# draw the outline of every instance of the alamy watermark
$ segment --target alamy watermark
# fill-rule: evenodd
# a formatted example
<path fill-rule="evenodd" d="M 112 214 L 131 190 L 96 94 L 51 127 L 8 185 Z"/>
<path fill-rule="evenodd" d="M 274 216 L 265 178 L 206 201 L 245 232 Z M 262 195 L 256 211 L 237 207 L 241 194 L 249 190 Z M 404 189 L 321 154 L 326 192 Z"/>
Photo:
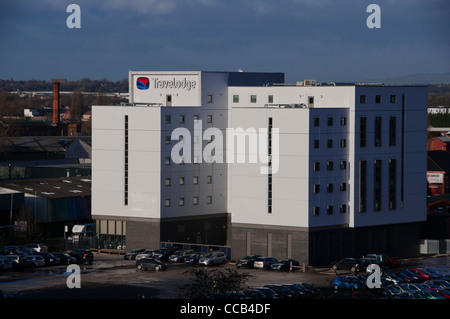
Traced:
<path fill-rule="evenodd" d="M 71 4 L 67 6 L 66 11 L 68 13 L 72 13 L 67 17 L 66 22 L 67 27 L 71 29 L 76 28 L 81 28 L 81 9 L 79 5 L 75 4 Z"/>
<path fill-rule="evenodd" d="M 171 140 L 178 140 L 178 143 L 173 146 L 171 152 L 171 159 L 175 164 L 194 163 L 244 163 L 261 164 L 260 173 L 266 175 L 270 173 L 275 174 L 279 168 L 279 128 L 248 128 L 244 130 L 243 128 L 226 128 L 225 132 L 225 136 L 221 129 L 214 127 L 207 128 L 203 133 L 202 120 L 195 120 L 194 124 L 193 137 L 189 129 L 182 127 L 175 128 L 171 134 Z M 208 141 L 204 147 L 202 141 Z"/>
<path fill-rule="evenodd" d="M 371 29 L 376 28 L 381 28 L 381 9 L 379 5 L 375 4 L 371 4 L 367 6 L 366 12 L 371 14 L 367 17 L 366 22 L 367 27 Z"/>
<path fill-rule="evenodd" d="M 80 266 L 76 264 L 72 264 L 67 267 L 67 272 L 70 273 L 66 281 L 66 284 L 69 289 L 76 288 L 81 288 L 81 273 Z"/>

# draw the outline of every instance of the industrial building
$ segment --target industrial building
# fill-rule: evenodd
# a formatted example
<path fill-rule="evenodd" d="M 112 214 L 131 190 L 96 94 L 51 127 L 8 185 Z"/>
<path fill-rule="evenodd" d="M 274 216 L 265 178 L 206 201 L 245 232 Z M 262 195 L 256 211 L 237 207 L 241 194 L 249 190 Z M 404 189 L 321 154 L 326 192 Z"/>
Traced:
<path fill-rule="evenodd" d="M 278 258 L 290 257 L 311 265 L 325 264 L 337 258 L 379 252 L 400 256 L 419 253 L 420 223 L 426 220 L 427 164 L 427 88 L 423 86 L 387 86 L 380 84 L 350 83 L 323 83 L 307 80 L 291 84 L 284 83 L 284 73 L 218 72 L 151 72 L 129 71 L 129 104 L 92 107 L 92 213 L 98 235 L 119 239 L 118 246 L 129 248 L 155 248 L 172 243 L 194 247 L 210 247 L 226 249 L 232 259 L 249 254 L 269 255 Z"/>

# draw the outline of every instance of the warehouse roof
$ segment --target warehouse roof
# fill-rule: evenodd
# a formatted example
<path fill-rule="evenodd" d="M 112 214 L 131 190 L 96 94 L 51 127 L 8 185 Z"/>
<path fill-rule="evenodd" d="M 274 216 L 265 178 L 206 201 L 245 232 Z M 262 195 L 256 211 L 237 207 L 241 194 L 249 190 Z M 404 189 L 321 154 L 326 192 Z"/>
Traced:
<path fill-rule="evenodd" d="M 0 182 L 0 187 L 13 190 L 40 197 L 51 198 L 61 198 L 72 197 L 91 196 L 91 176 L 87 177 L 77 176 L 78 177 L 56 178 L 32 179 L 14 180 Z"/>

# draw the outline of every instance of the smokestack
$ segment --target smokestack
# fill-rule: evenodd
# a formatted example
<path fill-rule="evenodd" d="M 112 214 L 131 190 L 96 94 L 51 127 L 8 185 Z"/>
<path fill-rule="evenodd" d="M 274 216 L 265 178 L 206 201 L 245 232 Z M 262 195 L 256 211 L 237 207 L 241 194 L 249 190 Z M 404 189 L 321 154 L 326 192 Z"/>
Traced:
<path fill-rule="evenodd" d="M 53 87 L 53 118 L 52 123 L 55 124 L 59 124 L 60 118 L 60 83 L 62 82 L 66 82 L 66 79 L 52 79 Z"/>

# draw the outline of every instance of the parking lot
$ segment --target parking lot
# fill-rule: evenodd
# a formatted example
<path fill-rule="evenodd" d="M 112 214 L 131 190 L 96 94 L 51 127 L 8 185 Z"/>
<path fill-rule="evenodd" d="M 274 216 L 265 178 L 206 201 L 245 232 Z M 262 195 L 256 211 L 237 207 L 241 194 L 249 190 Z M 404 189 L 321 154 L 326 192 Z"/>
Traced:
<path fill-rule="evenodd" d="M 221 270 L 228 268 L 236 269 L 234 262 L 211 266 L 191 265 L 181 263 L 167 262 L 168 269 L 163 271 L 145 270 L 137 270 L 135 260 L 125 260 L 122 255 L 94 253 L 94 260 L 92 264 L 81 264 L 81 273 L 80 278 L 81 288 L 75 288 L 69 289 L 66 282 L 71 272 L 67 272 L 67 266 L 59 265 L 0 272 L 0 289 L 6 298 L 19 299 L 122 299 L 150 298 L 169 299 L 185 298 L 185 292 L 184 287 L 191 282 L 191 278 L 186 272 L 193 268 L 201 268 Z M 307 283 L 320 287 L 331 287 L 333 281 L 337 275 L 349 275 L 348 271 L 334 271 L 331 267 L 317 268 L 307 267 L 304 273 L 301 266 L 297 271 L 286 271 L 251 269 L 237 269 L 241 273 L 246 273 L 251 276 L 246 284 L 251 287 L 261 287 L 268 284 L 280 284 Z M 450 275 L 450 256 L 445 255 L 422 258 L 402 259 L 402 268 L 421 267 L 430 267 L 445 275 Z"/>

